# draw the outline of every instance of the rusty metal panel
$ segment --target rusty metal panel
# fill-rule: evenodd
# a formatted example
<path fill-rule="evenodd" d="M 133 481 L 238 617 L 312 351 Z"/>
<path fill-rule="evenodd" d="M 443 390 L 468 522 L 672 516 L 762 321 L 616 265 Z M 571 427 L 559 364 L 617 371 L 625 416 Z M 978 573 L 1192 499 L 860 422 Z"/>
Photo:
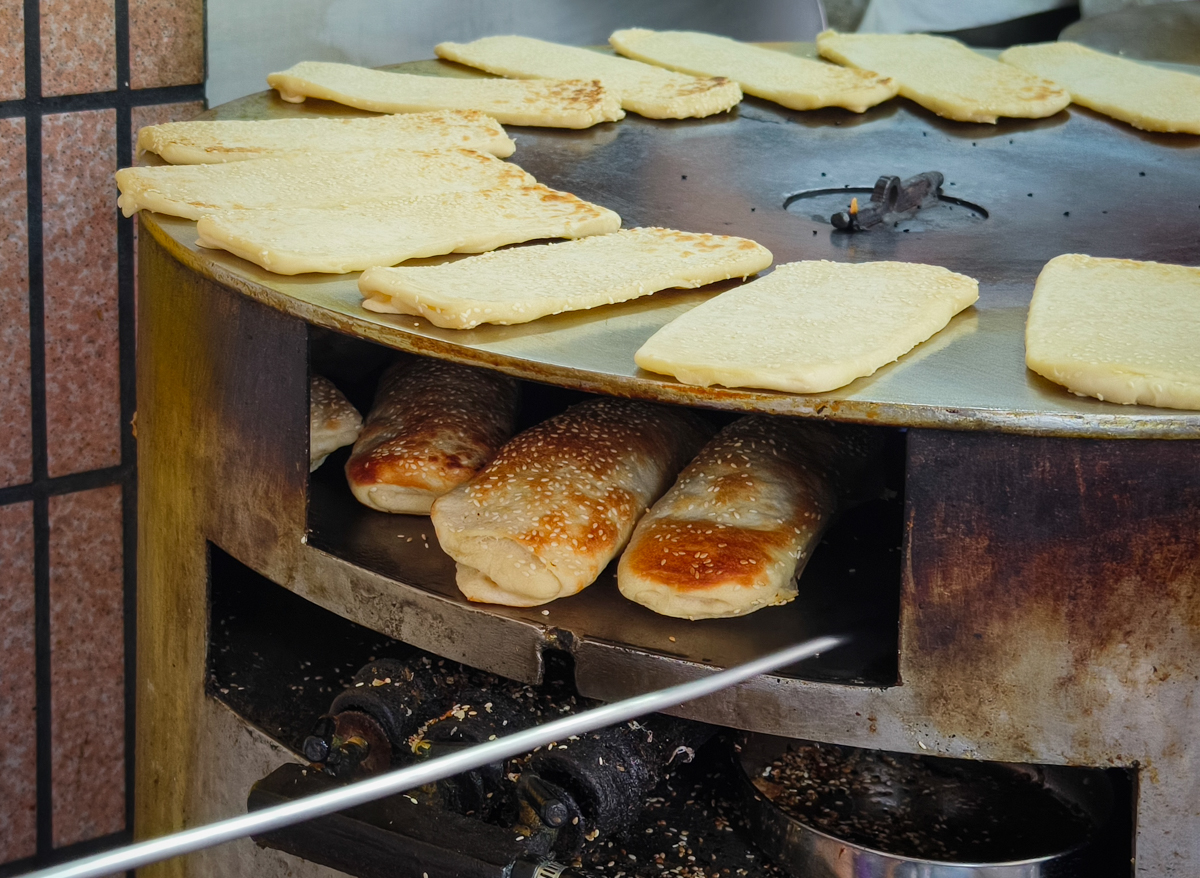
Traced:
<path fill-rule="evenodd" d="M 1195 815 L 1200 812 L 1200 780 L 1195 773 L 1200 682 L 1200 443 L 1192 441 L 1107 441 L 916 431 L 909 434 L 906 571 L 901 616 L 901 675 L 911 717 L 927 717 L 934 736 L 986 758 L 1140 768 L 1139 875 L 1194 875 L 1200 866 L 1200 834 L 1195 832 Z"/>

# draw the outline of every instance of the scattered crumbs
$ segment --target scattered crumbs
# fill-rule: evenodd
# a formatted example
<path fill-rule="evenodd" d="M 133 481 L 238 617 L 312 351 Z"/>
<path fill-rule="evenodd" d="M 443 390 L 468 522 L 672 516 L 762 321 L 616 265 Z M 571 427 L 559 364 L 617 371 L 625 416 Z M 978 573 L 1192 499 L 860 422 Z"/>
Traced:
<path fill-rule="evenodd" d="M 543 609 L 540 613 L 544 616 L 549 616 L 550 612 L 548 609 Z"/>
<path fill-rule="evenodd" d="M 669 641 L 673 643 L 676 642 L 676 638 L 673 636 L 669 636 Z"/>

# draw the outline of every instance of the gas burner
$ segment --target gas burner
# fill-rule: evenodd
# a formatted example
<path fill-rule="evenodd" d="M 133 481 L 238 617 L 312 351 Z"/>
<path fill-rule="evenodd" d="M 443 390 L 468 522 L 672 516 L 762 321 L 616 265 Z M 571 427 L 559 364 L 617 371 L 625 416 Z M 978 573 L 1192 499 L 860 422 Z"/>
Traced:
<path fill-rule="evenodd" d="M 877 227 L 906 232 L 942 228 L 960 221 L 976 221 L 988 219 L 988 211 L 980 205 L 945 194 L 942 190 L 944 175 L 936 170 L 918 174 L 905 180 L 895 175 L 880 175 L 873 188 L 845 186 L 841 189 L 830 188 L 804 191 L 789 196 L 784 203 L 784 209 L 797 211 L 803 208 L 815 209 L 811 216 L 813 220 L 830 223 L 838 230 L 853 232 L 864 231 Z M 862 204 L 857 196 L 869 193 L 869 199 Z M 851 200 L 845 207 L 847 195 Z"/>

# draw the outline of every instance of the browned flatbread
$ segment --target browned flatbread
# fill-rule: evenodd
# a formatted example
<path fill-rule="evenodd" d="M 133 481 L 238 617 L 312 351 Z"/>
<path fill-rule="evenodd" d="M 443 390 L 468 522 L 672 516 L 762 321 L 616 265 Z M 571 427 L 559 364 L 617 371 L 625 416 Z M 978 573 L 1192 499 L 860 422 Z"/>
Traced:
<path fill-rule="evenodd" d="M 618 565 L 618 585 L 623 595 L 661 614 L 691 619 L 737 616 L 793 600 L 797 593 L 797 579 L 838 506 L 839 499 L 857 486 L 875 443 L 866 431 L 790 418 L 757 415 L 744 417 L 723 429 L 700 452 L 674 484 L 639 523 Z"/>
<path fill-rule="evenodd" d="M 332 381 L 320 375 L 312 375 L 310 381 L 310 473 L 320 467 L 330 453 L 355 441 L 362 427 L 362 416 Z"/>
<path fill-rule="evenodd" d="M 515 429 L 518 394 L 518 382 L 502 373 L 426 358 L 398 362 L 382 375 L 371 411 L 346 466 L 347 481 L 356 498 L 368 507 L 391 513 L 428 514 L 433 500 L 470 478 L 493 457 Z"/>
<path fill-rule="evenodd" d="M 516 436 L 477 476 L 435 501 L 430 515 L 442 549 L 457 561 L 457 585 L 469 600 L 517 606 L 534 606 L 575 593 L 590 585 L 624 546 L 638 518 L 669 485 L 676 474 L 712 431 L 690 410 L 620 399 L 598 398 L 580 404 Z"/>

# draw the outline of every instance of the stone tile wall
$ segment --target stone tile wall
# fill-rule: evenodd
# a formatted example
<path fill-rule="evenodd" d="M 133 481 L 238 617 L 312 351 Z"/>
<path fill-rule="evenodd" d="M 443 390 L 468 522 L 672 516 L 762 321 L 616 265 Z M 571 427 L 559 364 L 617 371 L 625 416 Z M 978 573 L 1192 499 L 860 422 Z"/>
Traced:
<path fill-rule="evenodd" d="M 134 411 L 135 225 L 117 213 L 113 172 L 132 161 L 137 126 L 193 116 L 203 108 L 204 54 L 204 0 L 8 0 L 0 4 L 0 718 L 6 741 L 0 752 L 0 874 L 13 874 L 126 841 L 131 820 L 135 564 L 136 443 L 130 426 Z"/>

